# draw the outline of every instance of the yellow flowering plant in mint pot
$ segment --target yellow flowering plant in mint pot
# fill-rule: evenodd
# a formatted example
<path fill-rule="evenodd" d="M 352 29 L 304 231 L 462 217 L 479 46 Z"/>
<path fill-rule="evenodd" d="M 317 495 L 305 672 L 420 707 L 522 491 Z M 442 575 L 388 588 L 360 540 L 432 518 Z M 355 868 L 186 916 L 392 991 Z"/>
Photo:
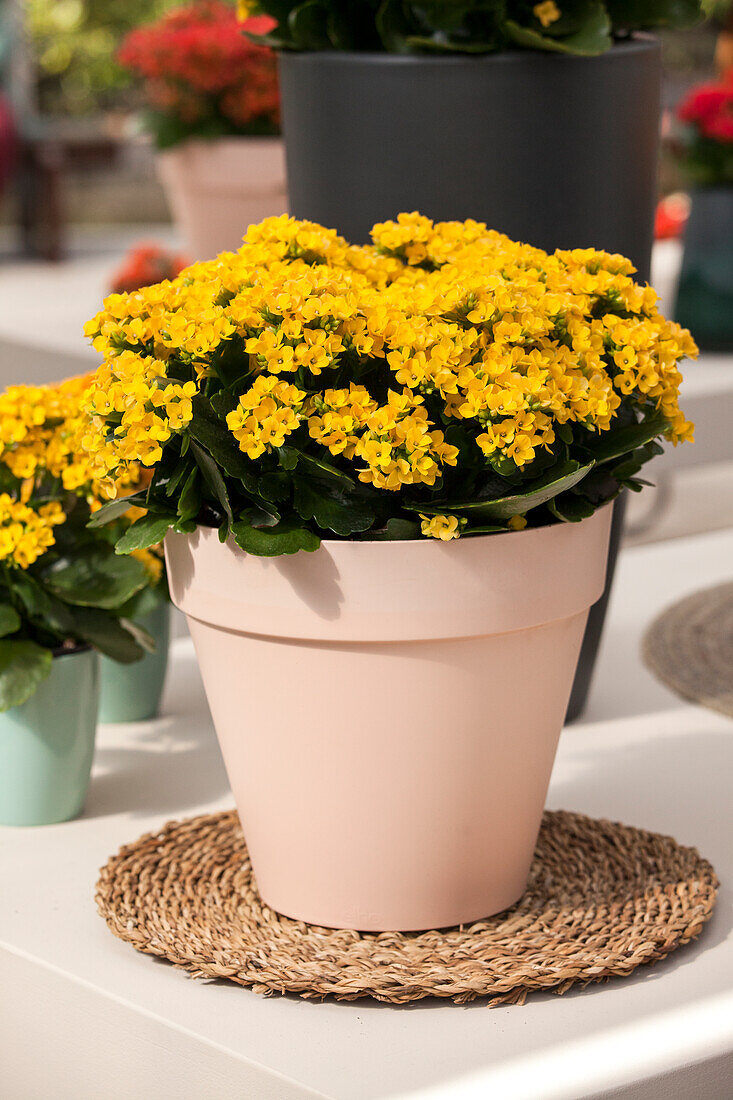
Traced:
<path fill-rule="evenodd" d="M 81 414 L 81 398 L 89 380 L 75 379 L 57 386 L 11 386 L 0 397 L 0 823 L 24 825 L 59 821 L 75 815 L 83 802 L 91 766 L 98 705 L 98 652 L 123 663 L 141 659 L 149 640 L 146 633 L 124 618 L 127 606 L 152 583 L 148 550 L 139 560 L 117 556 L 107 531 L 87 527 L 93 511 L 106 496 L 81 448 L 80 437 L 88 428 Z M 132 465 L 124 473 L 117 487 L 124 492 L 139 474 Z"/>
<path fill-rule="evenodd" d="M 149 487 L 132 500 L 148 509 L 124 534 L 117 550 L 134 551 L 165 539 L 172 598 L 186 612 L 262 896 L 281 912 L 319 923 L 370 929 L 439 927 L 486 915 L 516 901 L 524 886 L 587 612 L 602 591 L 611 502 L 622 487 L 641 488 L 640 471 L 666 438 L 675 444 L 693 433 L 678 405 L 679 360 L 697 351 L 688 333 L 659 315 L 653 289 L 636 283 L 628 260 L 589 249 L 548 254 L 469 221 L 434 224 L 416 213 L 374 226 L 372 245 L 353 247 L 331 230 L 282 216 L 249 228 L 240 251 L 188 268 L 178 278 L 131 294 L 111 296 L 86 330 L 103 358 L 87 398 L 94 476 L 118 480 L 139 464 L 153 470 Z M 126 501 L 103 508 L 97 523 L 128 505 Z"/>

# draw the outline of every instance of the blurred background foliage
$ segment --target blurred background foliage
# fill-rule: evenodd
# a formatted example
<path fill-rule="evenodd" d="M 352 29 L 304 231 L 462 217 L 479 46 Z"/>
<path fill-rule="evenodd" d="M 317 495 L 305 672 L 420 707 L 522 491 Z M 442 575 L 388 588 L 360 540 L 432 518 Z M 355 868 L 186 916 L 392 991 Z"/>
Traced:
<path fill-rule="evenodd" d="M 37 104 L 42 113 L 78 116 L 126 106 L 135 100 L 129 93 L 131 78 L 117 64 L 115 56 L 121 40 L 128 31 L 142 22 L 150 21 L 177 4 L 177 0 L 23 0 L 28 48 L 36 75 Z"/>
<path fill-rule="evenodd" d="M 3 0 L 20 6 L 25 24 L 27 47 L 35 74 L 37 104 L 42 113 L 77 116 L 138 105 L 129 78 L 116 63 L 115 53 L 124 35 L 133 27 L 156 18 L 163 12 L 178 5 L 182 0 Z M 665 100 L 678 97 L 687 86 L 710 71 L 714 42 L 715 26 L 709 23 L 689 31 L 662 34 L 669 87 Z M 732 0 L 707 0 L 709 8 L 723 21 L 732 6 Z"/>
<path fill-rule="evenodd" d="M 154 176 L 153 152 L 140 127 L 141 88 L 115 61 L 120 43 L 131 28 L 152 20 L 189 0 L 0 0 L 0 94 L 9 95 L 21 128 L 68 138 L 103 136 L 114 139 L 119 153 L 113 163 L 97 163 L 93 170 L 67 157 L 64 164 L 63 201 L 67 221 L 83 223 L 163 222 L 167 216 L 163 194 Z M 663 98 L 667 131 L 671 112 L 692 85 L 712 78 L 715 68 L 716 35 L 726 25 L 731 29 L 728 38 L 733 57 L 733 0 L 705 0 L 716 7 L 714 17 L 689 30 L 661 34 L 665 58 Z M 686 186 L 679 164 L 665 143 L 660 170 L 660 194 L 666 194 Z M 17 200 L 8 189 L 0 198 L 0 228 L 17 217 Z"/>

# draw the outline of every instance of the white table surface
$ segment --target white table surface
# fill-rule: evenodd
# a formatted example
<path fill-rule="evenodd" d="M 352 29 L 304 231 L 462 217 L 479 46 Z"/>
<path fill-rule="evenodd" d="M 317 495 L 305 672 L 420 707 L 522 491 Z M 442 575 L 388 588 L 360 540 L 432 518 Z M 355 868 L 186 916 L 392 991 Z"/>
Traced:
<path fill-rule="evenodd" d="M 0 829 L 0 1094 L 4 1100 L 153 1100 L 209 1100 L 326 1097 L 332 1100 L 561 1100 L 610 1096 L 643 1100 L 725 1100 L 733 1079 L 733 865 L 730 782 L 733 759 L 733 723 L 722 716 L 681 703 L 638 664 L 640 632 L 659 609 L 697 587 L 730 578 L 733 568 L 733 530 L 624 551 L 606 637 L 586 721 L 564 731 L 548 804 L 615 819 L 676 836 L 711 859 L 722 881 L 717 910 L 699 940 L 653 968 L 642 968 L 632 977 L 557 995 L 537 994 L 522 1007 L 457 1006 L 432 1002 L 399 1009 L 370 1002 L 317 1004 L 290 997 L 265 998 L 227 983 L 196 981 L 115 939 L 95 912 L 93 894 L 98 869 L 118 847 L 172 818 L 232 805 L 190 644 L 178 642 L 162 718 L 154 723 L 101 727 L 88 808 L 79 821 L 38 829 Z"/>

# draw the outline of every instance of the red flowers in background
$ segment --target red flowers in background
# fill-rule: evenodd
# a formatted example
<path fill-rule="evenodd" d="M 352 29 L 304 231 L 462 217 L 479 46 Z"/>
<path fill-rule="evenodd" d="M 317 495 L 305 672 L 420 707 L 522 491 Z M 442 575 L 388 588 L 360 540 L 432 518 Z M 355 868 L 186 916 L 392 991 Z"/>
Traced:
<path fill-rule="evenodd" d="M 678 117 L 684 122 L 695 125 L 703 135 L 715 141 L 733 143 L 733 70 L 728 73 L 723 81 L 702 85 L 692 90 L 678 109 Z"/>
<path fill-rule="evenodd" d="M 655 236 L 656 240 L 675 239 L 682 235 L 689 217 L 690 205 L 689 195 L 679 192 L 675 192 L 660 200 L 656 209 L 655 228 Z"/>
<path fill-rule="evenodd" d="M 126 293 L 167 280 L 175 278 L 185 266 L 190 262 L 182 256 L 155 244 L 141 244 L 131 249 L 111 280 L 111 289 L 113 293 Z"/>
<path fill-rule="evenodd" d="M 189 7 L 174 10 L 156 23 L 133 30 L 124 41 L 118 55 L 120 63 L 144 78 L 146 95 L 152 112 L 152 127 L 160 147 L 170 146 L 189 137 L 213 137 L 236 134 L 273 134 L 279 130 L 279 101 L 275 57 L 271 50 L 250 41 L 243 32 L 265 33 L 274 23 L 267 17 L 254 18 L 243 24 L 238 22 L 233 8 L 218 0 L 201 0 Z"/>
<path fill-rule="evenodd" d="M 678 151 L 690 174 L 695 181 L 709 185 L 733 185 L 733 69 L 722 80 L 698 86 L 692 90 L 678 107 L 677 118 L 684 125 L 678 141 Z"/>

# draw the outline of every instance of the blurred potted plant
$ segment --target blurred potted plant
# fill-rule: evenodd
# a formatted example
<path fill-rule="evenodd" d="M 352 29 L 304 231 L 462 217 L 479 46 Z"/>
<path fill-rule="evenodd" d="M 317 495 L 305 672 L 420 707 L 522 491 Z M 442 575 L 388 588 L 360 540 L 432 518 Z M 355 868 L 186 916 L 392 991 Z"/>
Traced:
<path fill-rule="evenodd" d="M 119 557 L 105 532 L 86 528 L 100 489 L 79 449 L 79 402 L 87 383 L 83 378 L 52 387 L 15 386 L 0 395 L 0 705 L 0 823 L 14 825 L 48 824 L 74 817 L 83 806 L 92 762 L 98 706 L 98 652 L 123 663 L 139 660 L 151 639 L 123 617 L 126 604 L 149 583 L 144 566 L 133 558 Z"/>
<path fill-rule="evenodd" d="M 436 224 L 414 213 L 374 228 L 374 247 L 353 247 L 329 229 L 283 217 L 250 228 L 242 248 L 102 311 L 86 330 L 106 359 L 88 396 L 98 476 L 118 476 L 138 461 L 153 469 L 144 516 L 128 529 L 122 550 L 165 541 L 173 602 L 186 612 L 261 894 L 281 913 L 322 924 L 369 929 L 440 927 L 478 918 L 514 903 L 524 888 L 587 614 L 603 586 L 611 501 L 622 487 L 641 488 L 637 475 L 663 436 L 676 442 L 692 434 L 677 404 L 679 358 L 696 352 L 690 335 L 658 315 L 654 291 L 634 283 L 629 260 L 588 249 L 550 255 L 469 222 Z"/>
<path fill-rule="evenodd" d="M 733 350 L 733 69 L 723 79 L 693 89 L 678 108 L 678 118 L 681 125 L 675 147 L 693 185 L 690 213 L 684 237 L 684 251 L 675 310 L 677 319 L 691 328 L 701 348 L 717 351 Z"/>
<path fill-rule="evenodd" d="M 128 664 L 121 664 L 115 660 L 103 657 L 100 663 L 100 685 L 99 720 L 104 723 L 143 721 L 155 718 L 159 713 L 168 665 L 171 630 L 171 606 L 162 545 L 144 549 L 135 549 L 134 556 L 145 566 L 147 583 L 120 610 L 121 616 L 152 638 L 153 645 L 141 660 Z M 145 513 L 143 509 L 132 507 L 112 525 L 104 524 L 104 532 L 115 543 L 121 543 L 124 547 L 123 537 L 132 524 Z M 90 524 L 97 526 L 93 516 Z"/>
<path fill-rule="evenodd" d="M 136 29 L 127 36 L 119 52 L 119 62 L 142 78 L 149 106 L 148 125 L 159 150 L 159 173 L 187 248 L 196 259 L 203 259 L 223 250 L 237 248 L 249 223 L 287 209 L 284 158 L 279 131 L 279 102 L 275 58 L 271 50 L 254 44 L 242 35 L 233 7 L 218 0 L 204 0 L 170 12 L 154 24 Z M 256 19 L 250 26 L 256 31 L 270 24 Z"/>
<path fill-rule="evenodd" d="M 169 279 L 174 279 L 189 262 L 184 256 L 155 243 L 142 243 L 130 249 L 119 268 L 114 273 L 110 282 L 110 292 L 115 293 L 125 293 Z"/>
<path fill-rule="evenodd" d="M 686 25 L 700 17 L 700 0 L 505 0 L 358 0 L 345 6 L 336 0 L 243 0 L 240 15 L 267 14 L 278 22 L 259 40 L 278 48 L 291 214 L 334 226 L 350 240 L 366 241 L 372 223 L 414 207 L 434 219 L 477 218 L 496 229 L 548 250 L 593 245 L 631 258 L 642 280 L 649 279 L 656 199 L 661 66 L 659 43 L 643 29 Z M 585 705 L 602 629 L 623 522 L 624 497 L 616 506 L 605 595 L 591 615 L 568 713 L 575 718 Z"/>
<path fill-rule="evenodd" d="M 267 13 L 277 25 L 258 39 L 279 49 L 291 213 L 334 225 L 351 240 L 366 240 L 372 223 L 401 209 L 417 208 L 434 219 L 477 217 L 501 231 L 549 250 L 594 244 L 630 256 L 644 278 L 648 278 L 655 201 L 660 71 L 659 45 L 653 37 L 636 33 L 644 28 L 683 26 L 701 17 L 699 0 L 563 0 L 532 3 L 527 0 L 357 0 L 347 6 L 331 0 L 243 0 L 240 14 Z"/>

